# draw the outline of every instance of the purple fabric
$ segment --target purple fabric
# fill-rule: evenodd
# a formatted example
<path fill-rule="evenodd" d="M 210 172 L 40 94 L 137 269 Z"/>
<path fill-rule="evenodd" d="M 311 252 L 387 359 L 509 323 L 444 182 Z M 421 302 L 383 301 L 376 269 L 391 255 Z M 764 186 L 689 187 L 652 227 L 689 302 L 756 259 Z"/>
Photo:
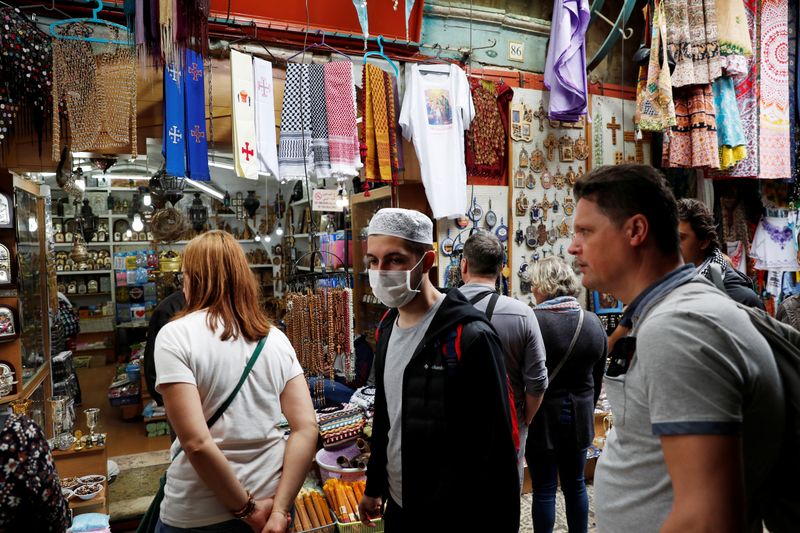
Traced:
<path fill-rule="evenodd" d="M 143 0 L 135 0 L 135 36 L 137 45 L 143 45 L 145 42 L 145 34 L 144 23 L 143 8 L 144 4 Z"/>
<path fill-rule="evenodd" d="M 586 73 L 585 44 L 585 35 L 590 17 L 589 0 L 555 0 L 549 45 L 544 72 L 544 85 L 550 92 L 548 115 L 549 119 L 575 123 L 583 115 L 587 115 L 588 90 Z"/>

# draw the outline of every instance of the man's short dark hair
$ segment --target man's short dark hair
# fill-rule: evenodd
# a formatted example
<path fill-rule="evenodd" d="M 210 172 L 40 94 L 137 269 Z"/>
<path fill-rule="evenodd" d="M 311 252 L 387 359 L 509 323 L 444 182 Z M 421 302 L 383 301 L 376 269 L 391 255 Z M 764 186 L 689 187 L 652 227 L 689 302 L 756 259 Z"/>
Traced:
<path fill-rule="evenodd" d="M 691 227 L 699 241 L 709 240 L 710 244 L 704 251 L 706 256 L 712 254 L 715 250 L 720 248 L 715 221 L 713 215 L 705 204 L 698 200 L 685 198 L 678 201 L 678 214 L 680 221 L 687 222 Z"/>
<path fill-rule="evenodd" d="M 420 260 L 424 254 L 432 250 L 433 250 L 433 246 L 429 244 L 425 244 L 406 240 L 404 239 L 406 245 L 408 250 L 414 254 Z"/>
<path fill-rule="evenodd" d="M 601 211 L 618 226 L 634 215 L 641 214 L 648 220 L 650 231 L 659 250 L 665 255 L 672 256 L 680 254 L 680 243 L 678 227 L 677 203 L 667 181 L 659 171 L 651 166 L 638 164 L 624 164 L 612 166 L 603 166 L 593 170 L 577 181 L 574 187 L 574 193 L 576 200 L 584 199 L 596 203 Z"/>
<path fill-rule="evenodd" d="M 497 237 L 492 232 L 480 231 L 475 233 L 467 239 L 463 251 L 463 256 L 467 261 L 468 273 L 481 276 L 498 276 L 502 268 L 504 257 L 504 251 L 502 245 Z"/>

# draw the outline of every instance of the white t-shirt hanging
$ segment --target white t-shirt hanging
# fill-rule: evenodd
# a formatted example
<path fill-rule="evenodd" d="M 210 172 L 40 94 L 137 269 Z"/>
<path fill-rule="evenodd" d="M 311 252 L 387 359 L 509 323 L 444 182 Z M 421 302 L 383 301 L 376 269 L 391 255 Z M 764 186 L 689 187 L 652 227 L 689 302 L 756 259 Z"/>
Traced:
<path fill-rule="evenodd" d="M 475 113 L 467 78 L 463 70 L 452 64 L 414 65 L 406 67 L 406 88 L 399 120 L 405 138 L 413 142 L 420 165 L 422 179 L 434 218 L 456 218 L 464 215 L 467 205 L 467 196 L 464 133 L 469 127 Z"/>

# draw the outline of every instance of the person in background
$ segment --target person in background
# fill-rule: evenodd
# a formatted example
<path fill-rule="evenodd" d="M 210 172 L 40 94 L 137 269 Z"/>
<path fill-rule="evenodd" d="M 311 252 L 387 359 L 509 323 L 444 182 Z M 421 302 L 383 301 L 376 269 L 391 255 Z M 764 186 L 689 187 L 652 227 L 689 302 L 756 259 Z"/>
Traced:
<path fill-rule="evenodd" d="M 575 256 L 586 288 L 611 294 L 628 304 L 625 313 L 631 320 L 631 334 L 616 341 L 603 382 L 615 420 L 598 463 L 594 477 L 597 532 L 669 533 L 691 531 L 740 532 L 760 527 L 759 493 L 770 469 L 774 467 L 782 447 L 785 405 L 782 382 L 769 343 L 757 332 L 746 312 L 707 281 L 698 277 L 694 266 L 683 264 L 680 246 L 677 203 L 665 178 L 651 166 L 627 164 L 597 168 L 575 182 L 574 236 L 568 251 Z"/>
<path fill-rule="evenodd" d="M 390 208 L 378 210 L 369 223 L 366 257 L 370 282 L 374 295 L 390 308 L 378 326 L 375 362 L 376 385 L 373 432 L 365 493 L 358 506 L 363 523 L 380 515 L 383 500 L 388 500 L 383 517 L 386 533 L 418 531 L 466 531 L 485 520 L 495 532 L 516 533 L 519 527 L 519 487 L 515 443 L 515 419 L 512 415 L 501 341 L 483 313 L 474 308 L 457 289 L 441 294 L 428 277 L 435 260 L 432 222 L 426 215 L 412 210 Z"/>
<path fill-rule="evenodd" d="M 0 531 L 14 532 L 23 531 L 54 533 L 63 533 L 70 527 L 71 519 L 68 504 L 62 493 L 60 480 L 55 468 L 49 445 L 42 429 L 25 415 L 13 415 L 5 419 L 0 434 Z"/>
<path fill-rule="evenodd" d="M 227 532 L 285 532 L 290 522 L 289 512 L 313 458 L 318 435 L 316 418 L 303 372 L 288 338 L 271 324 L 261 304 L 259 290 L 241 246 L 228 232 L 213 230 L 196 237 L 186 246 L 182 268 L 186 307 L 161 329 L 155 341 L 156 387 L 162 395 L 167 415 L 178 437 L 171 450 L 173 460 L 167 472 L 165 489 L 156 532 L 171 533 L 209 526 Z M 206 423 L 233 391 L 242 378 L 242 388 L 212 428 Z M 283 412 L 292 430 L 287 441 L 277 426 Z M 263 342 L 263 349 L 248 376 L 242 371 Z"/>
<path fill-rule="evenodd" d="M 518 458 L 518 468 L 521 490 L 523 478 L 525 446 L 530 424 L 540 407 L 544 393 L 548 385 L 545 361 L 545 350 L 539 325 L 531 308 L 518 300 L 497 294 L 494 287 L 503 265 L 504 249 L 497 237 L 492 232 L 478 232 L 469 237 L 465 244 L 461 264 L 461 274 L 465 284 L 459 289 L 470 302 L 485 313 L 499 335 L 505 355 L 505 364 L 519 429 L 520 439 Z"/>
<path fill-rule="evenodd" d="M 159 406 L 163 406 L 163 399 L 156 389 L 156 382 L 157 380 L 155 359 L 154 355 L 155 351 L 155 342 L 158 334 L 162 327 L 169 323 L 176 314 L 184 309 L 186 305 L 186 300 L 182 290 L 177 290 L 162 300 L 153 311 L 148 325 L 147 338 L 144 353 L 144 368 L 145 380 L 149 393 Z"/>
<path fill-rule="evenodd" d="M 698 273 L 712 281 L 712 268 L 719 268 L 722 275 L 725 292 L 735 301 L 747 306 L 765 309 L 762 301 L 753 290 L 751 280 L 746 276 L 731 266 L 720 248 L 714 217 L 705 204 L 697 200 L 684 198 L 678 201 L 680 248 L 684 262 L 694 264 Z"/>
<path fill-rule="evenodd" d="M 600 395 L 607 354 L 607 338 L 601 322 L 594 313 L 584 312 L 576 298 L 580 291 L 580 282 L 570 266 L 563 259 L 553 256 L 532 263 L 529 267 L 532 289 L 537 305 L 534 312 L 542 331 L 551 381 L 545 394 L 541 409 L 533 421 L 526 450 L 533 488 L 533 524 L 535 533 L 548 533 L 553 531 L 555 521 L 556 493 L 559 481 L 566 505 L 566 514 L 569 531 L 577 533 L 586 532 L 588 528 L 588 499 L 584 477 L 587 450 L 594 438 L 594 408 Z"/>
<path fill-rule="evenodd" d="M 776 315 L 777 319 L 799 330 L 800 330 L 800 294 L 796 294 L 783 300 L 778 308 Z"/>

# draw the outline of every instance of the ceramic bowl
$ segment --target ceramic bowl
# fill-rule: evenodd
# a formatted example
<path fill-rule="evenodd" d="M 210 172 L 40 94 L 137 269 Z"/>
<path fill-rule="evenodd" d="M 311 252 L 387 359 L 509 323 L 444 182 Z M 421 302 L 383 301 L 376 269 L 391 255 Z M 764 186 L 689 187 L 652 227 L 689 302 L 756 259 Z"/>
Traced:
<path fill-rule="evenodd" d="M 95 484 L 93 485 L 84 485 L 76 489 L 74 493 L 78 497 L 83 500 L 88 500 L 92 499 L 98 495 L 103 489 L 103 484 Z"/>
<path fill-rule="evenodd" d="M 79 480 L 82 484 L 102 484 L 106 480 L 106 476 L 95 474 L 93 475 L 88 475 L 80 477 Z"/>
<path fill-rule="evenodd" d="M 61 484 L 62 488 L 70 489 L 73 490 L 82 484 L 79 478 L 75 477 L 67 477 L 61 479 Z"/>
<path fill-rule="evenodd" d="M 70 489 L 66 488 L 62 488 L 62 494 L 65 499 L 68 500 L 74 495 L 74 492 Z"/>

